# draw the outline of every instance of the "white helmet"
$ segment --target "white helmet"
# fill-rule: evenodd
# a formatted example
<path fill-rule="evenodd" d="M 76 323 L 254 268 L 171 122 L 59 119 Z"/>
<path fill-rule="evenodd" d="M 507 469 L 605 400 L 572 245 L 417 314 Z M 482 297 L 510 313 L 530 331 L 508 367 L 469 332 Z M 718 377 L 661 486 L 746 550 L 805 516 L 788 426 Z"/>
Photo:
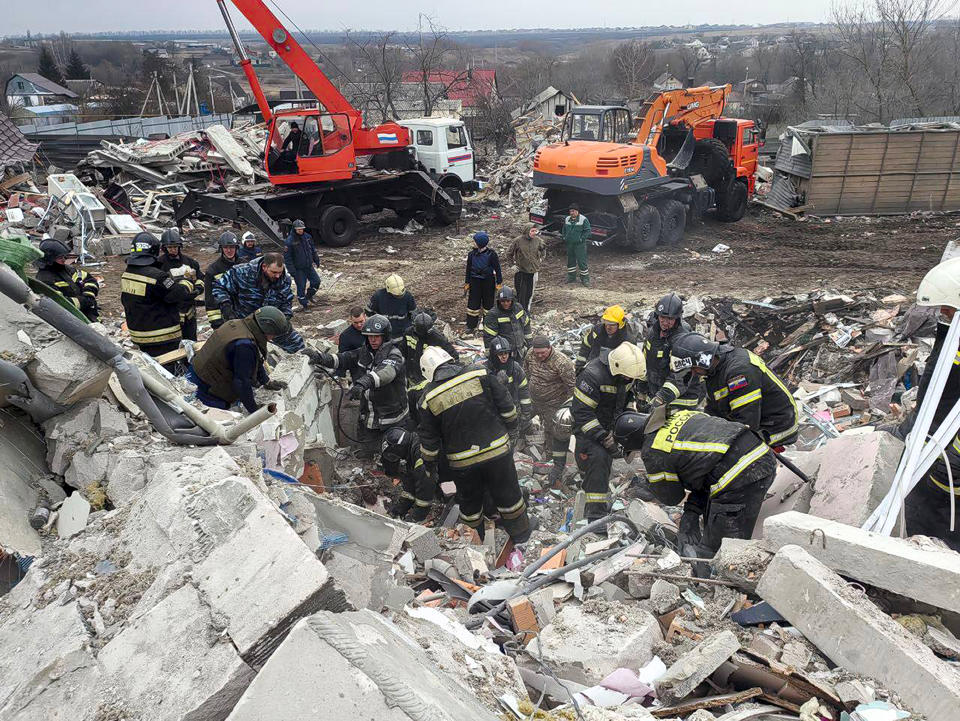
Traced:
<path fill-rule="evenodd" d="M 432 382 L 436 369 L 445 363 L 453 360 L 452 356 L 440 347 L 434 346 L 428 346 L 423 353 L 420 360 L 420 365 L 421 371 L 424 377 L 428 382 Z"/>
<path fill-rule="evenodd" d="M 641 349 L 633 343 L 623 342 L 608 354 L 608 364 L 612 374 L 619 375 L 634 379 L 646 379 L 646 364 L 645 357 Z"/>
<path fill-rule="evenodd" d="M 917 293 L 917 304 L 923 306 L 948 306 L 960 309 L 960 256 L 942 262 L 927 272 L 920 284 Z"/>
<path fill-rule="evenodd" d="M 385 281 L 385 288 L 391 295 L 398 296 L 402 296 L 404 293 L 405 287 L 403 279 L 397 274 L 390 274 Z"/>
<path fill-rule="evenodd" d="M 241 243 L 245 243 L 249 241 L 254 241 L 255 243 L 256 237 L 251 231 L 247 231 L 243 233 L 241 239 Z"/>

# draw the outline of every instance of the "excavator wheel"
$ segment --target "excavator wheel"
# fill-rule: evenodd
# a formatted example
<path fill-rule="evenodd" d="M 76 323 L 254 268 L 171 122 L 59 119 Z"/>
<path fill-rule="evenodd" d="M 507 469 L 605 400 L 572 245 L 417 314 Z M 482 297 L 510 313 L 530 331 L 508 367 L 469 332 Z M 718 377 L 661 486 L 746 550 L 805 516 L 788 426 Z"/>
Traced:
<path fill-rule="evenodd" d="M 687 216 L 687 207 L 681 201 L 670 199 L 656 204 L 661 217 L 660 245 L 671 245 L 679 241 L 683 237 Z"/>
<path fill-rule="evenodd" d="M 748 198 L 748 192 L 746 183 L 733 180 L 728 185 L 724 193 L 718 198 L 717 209 L 717 216 L 719 220 L 726 222 L 735 222 L 741 220 L 745 214 Z"/>
<path fill-rule="evenodd" d="M 448 203 L 439 197 L 434 205 L 434 215 L 439 224 L 444 225 L 450 225 L 456 222 L 460 217 L 463 207 L 463 201 L 460 191 L 450 187 L 443 187 L 444 191 L 452 198 L 453 203 Z"/>
<path fill-rule="evenodd" d="M 718 191 L 722 188 L 729 177 L 732 169 L 732 165 L 728 151 L 723 142 L 715 138 L 707 138 L 696 141 L 693 157 L 685 173 L 690 176 L 701 174 L 708 185 Z"/>
<path fill-rule="evenodd" d="M 657 208 L 652 205 L 643 205 L 629 216 L 627 224 L 627 245 L 634 250 L 641 251 L 653 250 L 659 242 L 661 234 L 661 217 Z"/>
<path fill-rule="evenodd" d="M 343 247 L 352 243 L 356 236 L 358 225 L 356 217 L 352 210 L 344 206 L 333 205 L 323 210 L 320 222 L 320 235 L 325 244 L 332 247 Z"/>

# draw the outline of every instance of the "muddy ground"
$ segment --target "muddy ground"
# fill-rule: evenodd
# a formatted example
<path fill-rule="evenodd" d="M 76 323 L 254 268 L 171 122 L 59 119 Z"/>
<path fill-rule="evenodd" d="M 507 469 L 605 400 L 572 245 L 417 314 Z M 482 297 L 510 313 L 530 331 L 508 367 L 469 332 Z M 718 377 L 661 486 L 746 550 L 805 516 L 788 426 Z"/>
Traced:
<path fill-rule="evenodd" d="M 666 292 L 751 299 L 823 289 L 913 293 L 925 272 L 939 261 L 946 242 L 960 236 L 960 214 L 927 214 L 882 218 L 809 218 L 800 222 L 756 207 L 740 223 L 721 223 L 709 219 L 690 227 L 679 244 L 650 253 L 629 254 L 603 249 L 591 249 L 589 260 L 592 283 L 590 288 L 564 284 L 566 261 L 562 241 L 551 237 L 545 271 L 541 273 L 533 308 L 533 318 L 555 309 L 564 317 L 591 317 L 599 307 L 614 303 L 647 308 Z M 471 246 L 470 235 L 481 228 L 491 234 L 491 246 L 503 254 L 510 241 L 524 227 L 525 215 L 519 210 L 468 202 L 460 224 L 443 228 L 427 228 L 413 235 L 385 234 L 381 229 L 400 226 L 398 219 L 384 215 L 366 219 L 356 242 L 347 249 L 320 248 L 323 273 L 341 275 L 333 286 L 321 294 L 321 307 L 296 316 L 298 326 L 318 326 L 344 316 L 349 305 L 363 304 L 389 273 L 399 272 L 421 306 L 435 308 L 443 319 L 462 324 L 465 306 L 462 287 L 466 254 Z M 121 319 L 118 278 L 123 269 L 123 259 L 113 258 L 100 272 L 106 281 L 100 300 L 106 316 Z M 215 256 L 215 242 L 220 230 L 188 232 L 185 250 L 205 267 Z M 512 271 L 504 261 L 505 282 L 512 283 Z M 718 243 L 729 246 L 729 252 L 713 253 Z"/>

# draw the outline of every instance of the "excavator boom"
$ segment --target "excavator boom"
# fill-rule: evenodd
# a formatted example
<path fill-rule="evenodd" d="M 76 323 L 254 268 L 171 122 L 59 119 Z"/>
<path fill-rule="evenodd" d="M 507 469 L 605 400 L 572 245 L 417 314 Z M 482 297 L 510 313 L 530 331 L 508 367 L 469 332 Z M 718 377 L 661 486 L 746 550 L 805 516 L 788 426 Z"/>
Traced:
<path fill-rule="evenodd" d="M 666 91 L 648 99 L 641 108 L 640 115 L 642 121 L 635 140 L 637 144 L 657 146 L 664 124 L 683 125 L 692 128 L 702 121 L 722 116 L 727 94 L 731 91 L 731 84 L 720 86 L 706 86 Z"/>

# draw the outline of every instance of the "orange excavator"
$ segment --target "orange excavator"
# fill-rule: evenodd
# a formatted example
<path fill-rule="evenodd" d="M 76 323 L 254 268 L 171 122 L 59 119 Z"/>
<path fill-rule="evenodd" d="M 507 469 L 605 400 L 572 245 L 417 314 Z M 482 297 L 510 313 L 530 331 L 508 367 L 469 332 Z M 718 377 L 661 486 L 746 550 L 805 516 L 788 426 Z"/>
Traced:
<path fill-rule="evenodd" d="M 736 221 L 744 216 L 748 198 L 752 195 L 761 135 L 755 121 L 721 117 L 731 85 L 681 89 L 659 93 L 646 100 L 636 120 L 625 106 L 577 106 L 565 118 L 560 142 L 539 147 L 534 158 L 534 186 L 546 188 L 544 204 L 530 209 L 530 219 L 548 230 L 559 230 L 570 204 L 575 202 L 590 219 L 594 241 L 635 250 L 649 250 L 660 244 L 673 244 L 682 237 L 688 219 L 712 212 L 722 221 Z"/>
<path fill-rule="evenodd" d="M 297 219 L 302 219 L 315 237 L 334 247 L 348 245 L 355 236 L 360 216 L 389 209 L 401 217 L 415 216 L 445 224 L 457 221 L 462 209 L 458 178 L 452 175 L 435 177 L 425 171 L 411 152 L 409 130 L 393 121 L 366 128 L 361 112 L 343 96 L 262 0 L 231 0 L 273 50 L 313 93 L 321 107 L 294 109 L 274 112 L 261 87 L 251 61 L 234 26 L 224 0 L 216 0 L 269 133 L 262 162 L 270 182 L 275 187 L 267 192 L 250 194 L 189 192 L 176 209 L 177 225 L 196 212 L 253 225 L 280 243 L 287 228 Z M 365 164 L 357 160 L 370 155 Z"/>

